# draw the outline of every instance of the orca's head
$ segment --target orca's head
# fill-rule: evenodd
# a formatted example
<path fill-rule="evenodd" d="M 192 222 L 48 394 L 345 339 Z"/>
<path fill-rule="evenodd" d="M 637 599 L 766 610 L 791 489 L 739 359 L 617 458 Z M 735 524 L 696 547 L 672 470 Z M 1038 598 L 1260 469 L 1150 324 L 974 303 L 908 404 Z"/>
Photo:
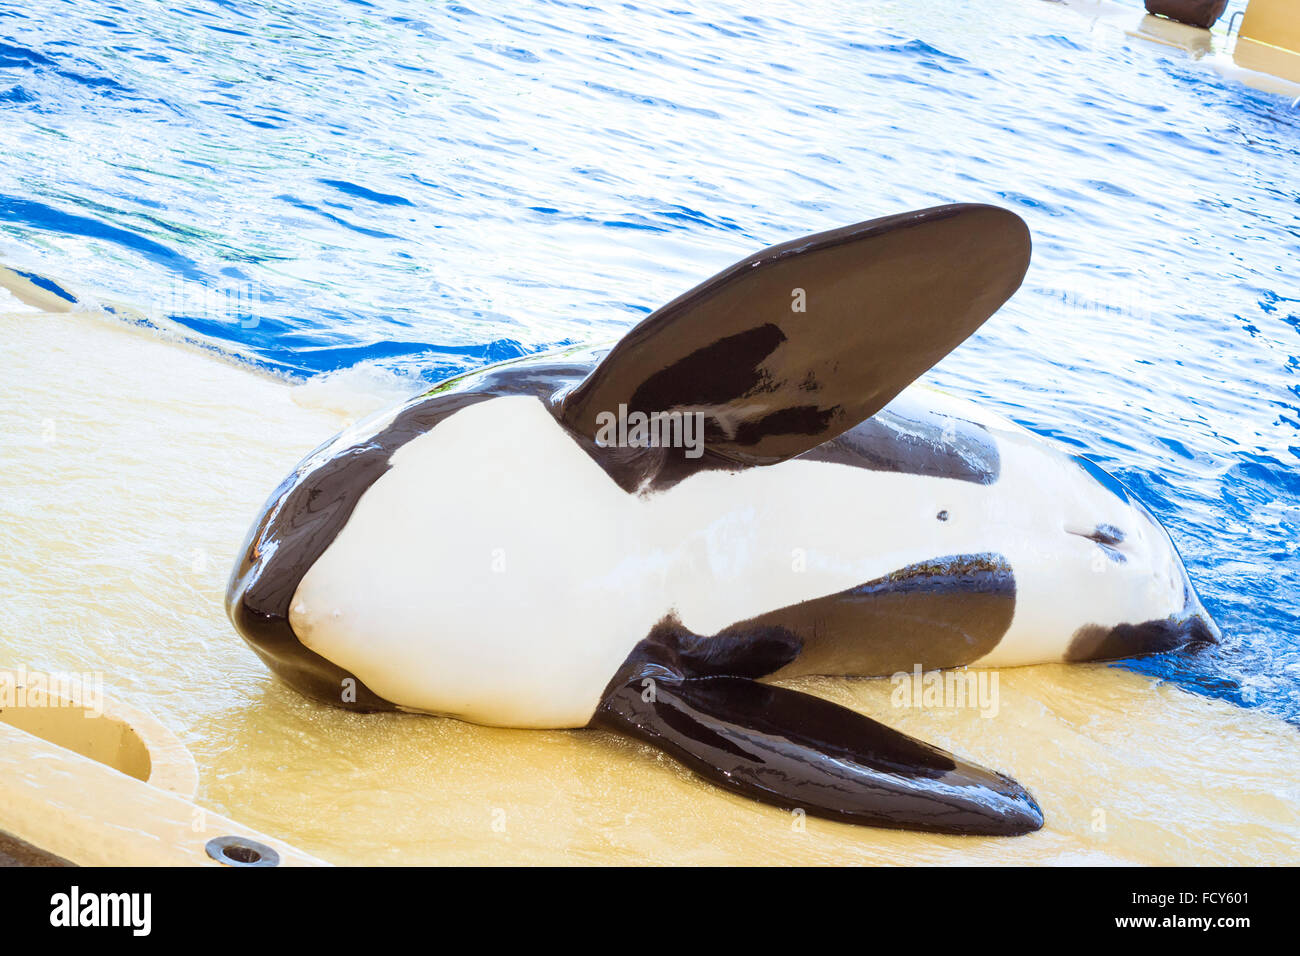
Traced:
<path fill-rule="evenodd" d="M 1118 480 L 1085 457 L 1075 457 L 1078 470 L 1061 500 L 1065 513 L 1062 530 L 1070 539 L 1071 560 L 1086 562 L 1086 572 L 1075 579 L 1084 581 L 1080 603 L 1083 619 L 1064 654 L 1066 661 L 1110 660 L 1168 651 L 1186 645 L 1218 644 L 1220 632 L 1197 595 L 1170 535 L 1149 510 Z"/>

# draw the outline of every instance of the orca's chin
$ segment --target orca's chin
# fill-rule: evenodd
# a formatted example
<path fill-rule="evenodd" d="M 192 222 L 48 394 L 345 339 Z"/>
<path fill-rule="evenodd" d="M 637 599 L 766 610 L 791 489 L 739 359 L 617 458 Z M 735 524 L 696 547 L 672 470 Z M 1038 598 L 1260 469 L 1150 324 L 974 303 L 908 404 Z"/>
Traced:
<path fill-rule="evenodd" d="M 1135 624 L 1124 623 L 1109 627 L 1086 625 L 1075 631 L 1064 660 L 1075 662 L 1117 660 L 1181 650 L 1190 653 L 1197 653 L 1222 642 L 1222 634 L 1218 625 L 1201 604 L 1189 583 L 1186 603 L 1181 613 Z"/>
<path fill-rule="evenodd" d="M 1222 632 L 1217 623 L 1204 608 L 1194 591 L 1188 583 L 1189 601 L 1185 619 L 1187 634 L 1184 647 L 1188 652 L 1195 653 L 1220 644 L 1223 639 Z"/>

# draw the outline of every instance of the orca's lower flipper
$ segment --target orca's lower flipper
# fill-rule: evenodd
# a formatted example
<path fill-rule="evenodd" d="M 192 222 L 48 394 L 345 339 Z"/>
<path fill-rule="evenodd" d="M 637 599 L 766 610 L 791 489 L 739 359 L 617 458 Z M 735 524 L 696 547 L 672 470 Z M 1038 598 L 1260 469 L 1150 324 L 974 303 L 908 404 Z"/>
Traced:
<path fill-rule="evenodd" d="M 969 835 L 1018 835 L 1039 829 L 1044 819 L 1031 794 L 1010 778 L 959 759 L 846 708 L 803 693 L 738 677 L 682 677 L 653 666 L 611 686 L 590 724 L 648 742 L 714 783 L 755 800 L 829 819 L 872 826 Z"/>

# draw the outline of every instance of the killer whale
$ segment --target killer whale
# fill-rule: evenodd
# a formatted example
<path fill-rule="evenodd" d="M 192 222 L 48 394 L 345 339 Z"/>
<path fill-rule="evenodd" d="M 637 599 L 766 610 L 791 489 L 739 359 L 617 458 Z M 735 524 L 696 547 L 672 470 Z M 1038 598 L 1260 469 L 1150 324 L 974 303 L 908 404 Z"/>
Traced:
<path fill-rule="evenodd" d="M 1018 834 L 1041 827 L 1042 813 L 1028 792 L 1011 778 L 961 760 L 864 716 L 770 681 L 810 674 L 880 675 L 902 670 L 1126 657 L 1216 638 L 1164 528 L 1117 481 L 977 407 L 911 383 L 966 338 L 1017 289 L 1029 262 L 1029 232 L 1016 215 L 993 207 L 957 204 L 893 216 L 785 243 L 750 256 L 652 314 L 609 350 L 577 349 L 515 361 L 452 380 L 335 438 L 308 456 L 272 495 L 250 534 L 228 588 L 227 607 L 235 627 L 274 672 L 311 698 L 356 710 L 416 710 L 508 727 L 600 727 L 650 743 L 708 779 L 745 796 L 847 822 L 964 834 Z M 704 454 L 692 459 L 681 448 L 611 446 L 597 440 L 599 418 L 619 406 L 648 413 L 676 410 L 704 416 Z M 805 292 L 806 312 L 791 309 L 795 289 Z"/>

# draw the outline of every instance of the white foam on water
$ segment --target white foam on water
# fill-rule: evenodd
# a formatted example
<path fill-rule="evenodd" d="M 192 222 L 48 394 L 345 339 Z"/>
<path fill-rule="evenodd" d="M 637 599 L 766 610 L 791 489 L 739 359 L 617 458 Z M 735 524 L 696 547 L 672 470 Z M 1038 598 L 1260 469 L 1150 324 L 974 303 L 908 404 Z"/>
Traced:
<path fill-rule="evenodd" d="M 429 384 L 417 375 L 386 368 L 370 363 L 361 364 L 313 377 L 291 389 L 291 397 L 296 404 L 304 409 L 324 411 L 340 417 L 345 423 L 350 424 L 378 411 L 400 403 L 428 390 Z"/>

